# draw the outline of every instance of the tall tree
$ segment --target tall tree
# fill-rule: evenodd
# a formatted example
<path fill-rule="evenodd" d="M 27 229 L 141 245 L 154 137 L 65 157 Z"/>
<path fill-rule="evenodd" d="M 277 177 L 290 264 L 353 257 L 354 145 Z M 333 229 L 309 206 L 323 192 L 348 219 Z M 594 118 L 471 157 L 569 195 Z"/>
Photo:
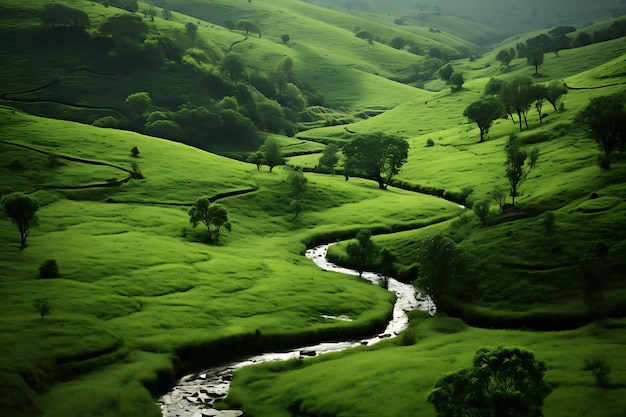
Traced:
<path fill-rule="evenodd" d="M 419 274 L 414 284 L 417 289 L 431 298 L 437 311 L 441 312 L 445 310 L 449 297 L 450 290 L 454 283 L 463 279 L 466 273 L 468 266 L 468 261 L 464 252 L 456 246 L 455 242 L 451 238 L 440 235 L 429 236 L 422 244 L 418 252 Z"/>
<path fill-rule="evenodd" d="M 544 52 L 542 49 L 536 48 L 532 48 L 534 49 L 530 49 L 527 53 L 527 62 L 532 66 L 534 66 L 536 76 L 538 73 L 538 67 L 543 64 L 544 60 Z"/>
<path fill-rule="evenodd" d="M 35 198 L 20 192 L 16 192 L 3 196 L 0 200 L 5 213 L 19 230 L 21 241 L 20 249 L 24 249 L 31 225 L 36 224 L 36 213 L 40 206 L 39 201 Z"/>
<path fill-rule="evenodd" d="M 545 362 L 535 359 L 532 352 L 516 347 L 499 347 L 490 349 L 483 347 L 476 352 L 472 368 L 466 368 L 439 378 L 435 383 L 434 389 L 428 395 L 428 401 L 434 405 L 438 417 L 502 417 L 506 416 L 525 417 L 541 417 L 543 402 L 552 390 L 551 386 L 543 380 L 546 370 Z"/>
<path fill-rule="evenodd" d="M 503 50 L 499 51 L 495 58 L 495 59 L 508 68 L 510 67 L 510 62 L 511 62 L 513 58 L 507 50 Z"/>
<path fill-rule="evenodd" d="M 359 273 L 359 277 L 370 266 L 374 263 L 373 261 L 377 254 L 377 249 L 371 238 L 371 231 L 367 229 L 361 229 L 356 236 L 356 242 L 352 241 L 347 245 L 346 250 L 347 253 L 351 262 Z"/>
<path fill-rule="evenodd" d="M 211 241 L 214 239 L 219 241 L 220 231 L 223 226 L 230 231 L 231 227 L 227 217 L 227 212 L 223 206 L 219 204 L 212 204 L 210 198 L 206 196 L 198 198 L 188 212 L 189 216 L 190 216 L 189 221 L 193 226 L 194 228 L 201 223 L 205 225 L 207 229 L 207 241 Z M 216 230 L 212 231 L 211 226 Z"/>
<path fill-rule="evenodd" d="M 539 152 L 538 148 L 534 148 L 529 154 L 526 150 L 521 149 L 521 144 L 519 139 L 516 135 L 511 135 L 505 149 L 507 158 L 505 163 L 506 169 L 506 176 L 510 185 L 510 194 L 512 198 L 512 205 L 515 206 L 515 197 L 519 195 L 519 190 L 522 184 L 527 178 L 529 174 L 536 164 L 539 156 Z M 524 167 L 528 159 L 527 169 Z"/>
<path fill-rule="evenodd" d="M 319 159 L 319 165 L 328 168 L 334 173 L 334 169 L 339 159 L 337 155 L 339 151 L 339 147 L 331 142 L 323 148 L 322 155 Z"/>
<path fill-rule="evenodd" d="M 244 77 L 245 71 L 245 65 L 242 59 L 238 55 L 234 54 L 227 54 L 222 60 L 220 64 L 220 72 L 226 74 L 230 77 L 231 81 L 237 85 L 240 79 Z"/>
<path fill-rule="evenodd" d="M 480 142 L 484 142 L 484 135 L 488 133 L 490 128 L 495 120 L 499 119 L 504 114 L 504 110 L 500 101 L 492 97 L 488 97 L 472 103 L 465 108 L 463 115 L 471 121 L 476 123 L 480 131 Z"/>
<path fill-rule="evenodd" d="M 624 100 L 618 95 L 594 97 L 581 113 L 583 121 L 588 128 L 591 136 L 600 146 L 607 158 L 615 149 L 626 141 L 626 111 L 624 108 Z"/>
<path fill-rule="evenodd" d="M 519 126 L 521 132 L 522 128 L 522 119 L 525 123 L 527 129 L 528 128 L 527 115 L 533 101 L 532 92 L 532 82 L 530 78 L 526 77 L 517 77 L 509 83 L 504 86 L 500 97 L 505 107 L 510 109 L 513 112 L 517 113 L 519 120 Z"/>
<path fill-rule="evenodd" d="M 193 52 L 194 46 L 194 45 L 198 30 L 198 25 L 193 23 L 194 22 L 187 22 L 185 26 L 186 32 L 189 35 L 191 39 L 191 48 Z"/>
<path fill-rule="evenodd" d="M 409 147 L 408 142 L 404 139 L 393 136 L 389 136 L 379 132 L 371 134 L 357 136 L 357 137 L 343 147 L 343 152 L 345 156 L 347 166 L 362 171 L 367 177 L 376 181 L 380 189 L 386 189 L 394 176 L 398 173 L 408 157 L 408 151 Z"/>
<path fill-rule="evenodd" d="M 290 187 L 291 200 L 290 207 L 294 214 L 294 221 L 303 209 L 304 202 L 303 201 L 307 192 L 308 188 L 308 179 L 304 175 L 302 170 L 290 170 L 288 177 L 288 183 Z"/>
<path fill-rule="evenodd" d="M 545 90 L 546 95 L 546 99 L 553 107 L 555 111 L 559 111 L 558 110 L 557 106 L 562 97 L 568 93 L 568 90 L 565 84 L 561 81 L 553 80 L 547 87 L 546 92 Z"/>
<path fill-rule="evenodd" d="M 265 162 L 271 173 L 275 166 L 284 164 L 284 159 L 280 150 L 280 147 L 276 139 L 272 137 L 268 137 L 265 141 L 261 148 L 261 149 L 265 156 Z"/>
<path fill-rule="evenodd" d="M 532 86 L 531 93 L 534 100 L 534 106 L 538 114 L 539 119 L 541 125 L 543 120 L 543 105 L 545 101 L 547 96 L 547 92 L 548 88 L 542 84 L 537 84 Z"/>

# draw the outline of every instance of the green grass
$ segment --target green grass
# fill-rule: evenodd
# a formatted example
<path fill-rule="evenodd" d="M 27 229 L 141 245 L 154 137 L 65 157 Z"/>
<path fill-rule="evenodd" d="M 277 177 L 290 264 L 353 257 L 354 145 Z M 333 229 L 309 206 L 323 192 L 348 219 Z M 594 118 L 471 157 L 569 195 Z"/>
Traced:
<path fill-rule="evenodd" d="M 218 27 L 224 19 L 250 18 L 260 24 L 262 33 L 232 47 L 251 69 L 273 70 L 286 55 L 293 58 L 296 77 L 316 87 L 333 107 L 310 109 L 322 117 L 294 139 L 276 135 L 290 165 L 314 168 L 324 143 L 349 141 L 353 134 L 380 131 L 405 137 L 411 145 L 409 159 L 396 179 L 401 186 L 458 193 L 470 186 L 469 202 L 487 198 L 495 184 L 504 184 L 504 144 L 509 135 L 516 132 L 527 146 L 540 148 L 540 162 L 524 184 L 518 202 L 524 213 L 521 219 L 480 227 L 474 216 L 448 201 L 395 188 L 380 192 L 371 180 L 309 173 L 305 209 L 295 220 L 290 212 L 286 170 L 261 168 L 171 142 L 123 131 L 31 116 L 6 106 L 0 109 L 0 196 L 13 191 L 30 192 L 43 203 L 24 250 L 19 251 L 19 233 L 7 218 L 0 218 L 0 296 L 4 313 L 0 319 L 0 342 L 7 350 L 0 360 L 0 397 L 6 405 L 0 416 L 120 416 L 159 415 L 152 396 L 167 387 L 179 373 L 251 352 L 363 335 L 383 327 L 393 300 L 389 293 L 351 277 L 321 271 L 302 255 L 307 245 L 351 238 L 363 226 L 375 231 L 374 242 L 397 255 L 397 269 L 411 272 L 420 242 L 430 234 L 447 233 L 478 260 L 462 306 L 467 321 L 514 327 L 545 321 L 558 327 L 587 320 L 576 264 L 599 238 L 608 241 L 606 306 L 613 316 L 622 317 L 624 301 L 624 160 L 616 156 L 610 171 L 602 172 L 596 165 L 597 147 L 575 118 L 591 97 L 622 91 L 625 80 L 623 38 L 547 56 L 536 83 L 560 79 L 575 87 L 611 86 L 599 89 L 570 91 L 560 112 L 546 107 L 549 116 L 541 126 L 536 114 L 530 112 L 530 131 L 520 132 L 509 120 L 496 121 L 485 143 L 478 143 L 478 129 L 462 117 L 463 108 L 480 97 L 490 77 L 530 76 L 534 70 L 519 59 L 504 73 L 494 60 L 498 47 L 475 61 L 452 62 L 468 79 L 462 91 L 453 94 L 440 80 L 431 80 L 422 90 L 391 81 L 423 58 L 378 43 L 370 44 L 353 36 L 356 25 L 388 40 L 395 36 L 410 37 L 423 47 L 438 46 L 451 52 L 482 28 L 446 18 L 450 33 L 432 34 L 427 29 L 392 25 L 392 16 L 341 13 L 301 2 L 243 3 L 229 8 L 226 1 L 174 4 L 194 17 L 175 13 L 173 22 L 157 18 L 152 29 L 171 35 L 185 46 L 184 23 L 199 21 L 198 62 L 183 67 L 118 69 L 102 57 L 95 59 L 85 44 L 75 40 L 61 50 L 46 49 L 46 42 L 33 46 L 25 35 L 38 28 L 37 8 L 46 2 L 3 1 L 3 66 L 0 93 L 24 91 L 63 77 L 61 83 L 23 96 L 43 101 L 21 106 L 31 112 L 87 122 L 122 107 L 125 96 L 136 91 L 149 91 L 157 105 L 189 93 L 206 94 L 205 86 L 188 67 L 214 65 L 243 34 Z M 559 386 L 545 404 L 545 416 L 572 415 L 579 411 L 605 417 L 624 414 L 623 319 L 610 320 L 563 332 L 476 329 L 454 319 L 417 317 L 406 335 L 378 346 L 307 361 L 244 370 L 237 375 L 230 403 L 240 403 L 249 415 L 278 416 L 297 399 L 309 413 L 335 415 L 434 415 L 425 398 L 436 376 L 468 365 L 477 346 L 499 343 L 526 345 L 549 364 L 548 381 Z M 234 229 L 215 244 L 206 245 L 204 231 L 190 226 L 186 210 L 201 195 L 221 197 Z M 616 390 L 592 388 L 591 375 L 581 372 L 582 360 L 603 351 L 613 367 Z M 120 10 L 95 3 L 73 0 L 66 3 L 86 9 L 95 25 Z M 61 279 L 38 279 L 38 266 L 51 257 L 58 261 Z M 41 321 L 32 303 L 43 296 L 50 299 L 51 314 Z M 111 183 L 125 179 L 134 161 L 145 176 L 114 187 Z M 554 211 L 556 234 L 546 235 L 542 212 Z M 353 322 L 327 321 L 323 315 L 348 315 Z M 82 71 L 66 75 L 83 66 L 113 75 L 104 76 Z M 60 98 L 98 109 L 58 105 Z M 333 118 L 351 124 L 325 127 Z M 278 37 L 287 32 L 292 41 L 284 46 Z M 137 159 L 129 155 L 134 145 L 141 151 Z M 398 386 L 411 394 L 397 399 Z M 342 244 L 332 249 L 341 255 Z"/>

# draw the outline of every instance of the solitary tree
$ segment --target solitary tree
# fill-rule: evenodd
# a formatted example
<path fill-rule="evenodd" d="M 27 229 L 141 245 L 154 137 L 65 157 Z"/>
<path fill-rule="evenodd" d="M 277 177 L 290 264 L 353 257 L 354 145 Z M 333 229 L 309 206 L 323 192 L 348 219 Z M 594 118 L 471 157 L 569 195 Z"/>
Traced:
<path fill-rule="evenodd" d="M 499 347 L 491 349 L 483 347 L 476 352 L 472 368 L 466 368 L 437 379 L 434 388 L 428 395 L 428 401 L 433 404 L 438 417 L 488 417 L 492 416 L 541 417 L 543 402 L 552 390 L 551 386 L 543 380 L 546 370 L 544 361 L 535 359 L 533 353 L 518 347 Z"/>
<path fill-rule="evenodd" d="M 583 110 L 581 114 L 584 122 L 590 132 L 591 137 L 599 144 L 607 159 L 618 146 L 626 141 L 626 113 L 623 99 L 617 95 L 602 96 L 591 99 L 590 103 Z"/>
<path fill-rule="evenodd" d="M 372 44 L 374 39 L 374 35 L 370 32 L 365 30 L 361 30 L 356 33 L 355 36 L 361 39 L 367 40 L 369 42 L 368 43 Z"/>
<path fill-rule="evenodd" d="M 500 101 L 492 97 L 488 97 L 472 103 L 467 107 L 465 109 L 463 115 L 471 121 L 476 123 L 480 130 L 480 142 L 484 142 L 484 135 L 488 133 L 490 128 L 495 120 L 499 119 L 504 114 L 504 110 Z"/>
<path fill-rule="evenodd" d="M 547 89 L 548 89 L 545 85 L 541 84 L 533 85 L 531 91 L 532 99 L 534 99 L 534 106 L 538 114 L 539 119 L 541 125 L 543 120 L 543 105 L 546 99 L 547 93 Z"/>
<path fill-rule="evenodd" d="M 43 6 L 40 16 L 41 22 L 51 26 L 53 30 L 57 28 L 58 25 L 81 29 L 89 28 L 90 24 L 89 15 L 80 9 L 73 8 L 61 3 L 50 3 Z"/>
<path fill-rule="evenodd" d="M 279 145 L 275 138 L 269 137 L 271 138 L 267 138 L 261 148 L 265 156 L 265 163 L 269 168 L 270 173 L 275 166 L 284 164 L 284 158 L 281 153 Z"/>
<path fill-rule="evenodd" d="M 334 168 L 338 162 L 339 159 L 337 155 L 339 151 L 339 147 L 332 143 L 325 146 L 319 159 L 319 165 L 325 167 L 329 168 L 334 173 Z"/>
<path fill-rule="evenodd" d="M 248 20 L 240 20 L 236 22 L 235 27 L 236 28 L 240 30 L 245 30 L 246 34 L 253 33 L 260 33 L 260 32 L 256 24 Z"/>
<path fill-rule="evenodd" d="M 290 36 L 288 34 L 284 34 L 280 36 L 282 41 L 285 45 L 289 43 L 290 40 Z"/>
<path fill-rule="evenodd" d="M 449 81 L 451 76 L 454 72 L 454 71 L 453 67 L 449 64 L 446 65 L 439 69 L 438 73 L 441 80 L 447 82 Z"/>
<path fill-rule="evenodd" d="M 232 54 L 227 54 L 222 60 L 220 64 L 220 72 L 226 74 L 230 77 L 232 82 L 234 82 L 236 86 L 240 79 L 244 76 L 245 72 L 245 65 L 242 59 L 238 55 Z"/>
<path fill-rule="evenodd" d="M 193 226 L 194 228 L 201 223 L 205 225 L 207 229 L 207 241 L 211 241 L 215 236 L 215 240 L 219 240 L 220 231 L 222 227 L 226 227 L 230 232 L 231 226 L 229 222 L 228 223 L 227 213 L 224 207 L 219 204 L 212 204 L 210 198 L 206 196 L 197 199 L 191 208 L 188 213 L 190 217 L 189 221 Z M 215 229 L 214 234 L 212 230 L 211 225 Z"/>
<path fill-rule="evenodd" d="M 530 65 L 535 67 L 535 73 L 537 76 L 538 72 L 538 67 L 543 64 L 544 58 L 544 53 L 543 49 L 535 48 L 530 50 L 527 53 L 527 61 Z"/>
<path fill-rule="evenodd" d="M 37 298 L 33 304 L 33 305 L 39 313 L 42 320 L 44 319 L 44 317 L 50 313 L 50 308 L 48 298 Z"/>
<path fill-rule="evenodd" d="M 513 58 L 507 50 L 503 50 L 499 51 L 495 58 L 495 59 L 508 68 L 510 67 L 510 62 L 511 62 Z"/>
<path fill-rule="evenodd" d="M 408 157 L 408 151 L 409 147 L 408 142 L 404 139 L 393 136 L 389 136 L 382 133 L 373 133 L 375 134 L 361 135 L 357 137 L 343 147 L 343 152 L 345 156 L 347 166 L 362 171 L 367 177 L 376 181 L 380 189 L 386 189 L 394 176 L 398 173 Z"/>
<path fill-rule="evenodd" d="M 453 72 L 448 82 L 452 86 L 451 88 L 452 92 L 460 90 L 465 81 L 463 74 L 459 72 Z"/>
<path fill-rule="evenodd" d="M 257 170 L 260 170 L 260 168 L 263 164 L 265 161 L 265 154 L 261 151 L 259 150 L 248 155 L 247 160 L 247 161 L 256 165 L 257 166 Z"/>
<path fill-rule="evenodd" d="M 527 178 L 529 174 L 536 164 L 538 159 L 539 153 L 538 148 L 534 148 L 529 155 L 525 150 L 521 149 L 521 144 L 519 139 L 516 135 L 511 135 L 505 149 L 507 158 L 505 163 L 506 167 L 506 176 L 510 185 L 510 194 L 512 198 L 512 206 L 515 207 L 515 197 L 519 195 L 519 190 L 521 185 Z M 526 162 L 528 158 L 528 164 L 526 170 L 524 167 Z"/>
<path fill-rule="evenodd" d="M 457 281 L 462 280 L 466 272 L 468 263 L 466 256 L 462 250 L 458 248 L 452 239 L 448 237 L 439 235 L 429 237 L 423 242 L 418 253 L 419 271 L 418 277 L 415 281 L 414 284 L 417 289 L 430 297 L 434 304 L 437 311 L 444 311 L 448 299 L 451 286 Z"/>
<path fill-rule="evenodd" d="M 185 26 L 186 31 L 189 36 L 190 36 L 191 40 L 191 48 L 193 52 L 193 50 L 196 36 L 197 36 L 198 28 L 197 24 L 195 24 L 192 22 L 187 22 Z"/>
<path fill-rule="evenodd" d="M 557 105 L 561 98 L 568 93 L 568 89 L 562 81 L 553 80 L 547 87 L 546 92 L 545 90 L 546 95 L 545 99 L 552 105 L 555 111 L 558 111 Z"/>
<path fill-rule="evenodd" d="M 288 181 L 290 188 L 290 192 L 292 199 L 290 205 L 291 210 L 293 211 L 294 215 L 293 219 L 295 220 L 299 214 L 303 209 L 303 201 L 307 191 L 308 187 L 308 181 L 301 170 L 290 170 L 288 177 Z"/>
<path fill-rule="evenodd" d="M 390 42 L 390 46 L 391 46 L 396 49 L 401 50 L 407 45 L 407 42 L 404 38 L 400 37 L 394 37 Z"/>
<path fill-rule="evenodd" d="M 30 226 L 36 223 L 36 213 L 40 206 L 40 204 L 36 198 L 30 196 L 20 192 L 16 192 L 3 196 L 0 201 L 6 215 L 11 219 L 13 223 L 18 229 L 20 233 L 21 241 L 20 249 L 24 249 L 29 232 Z"/>
<path fill-rule="evenodd" d="M 347 245 L 346 250 L 349 257 L 350 261 L 355 267 L 361 277 L 364 270 L 373 263 L 373 260 L 377 254 L 377 249 L 375 245 L 371 240 L 371 231 L 367 229 L 361 229 L 356 236 L 356 242 L 352 241 Z"/>

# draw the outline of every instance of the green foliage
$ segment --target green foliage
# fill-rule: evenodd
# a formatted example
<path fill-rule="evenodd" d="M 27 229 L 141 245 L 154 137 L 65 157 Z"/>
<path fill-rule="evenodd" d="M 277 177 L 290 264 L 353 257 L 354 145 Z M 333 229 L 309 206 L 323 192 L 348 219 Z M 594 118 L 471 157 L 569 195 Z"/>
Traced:
<path fill-rule="evenodd" d="M 581 114 L 584 124 L 588 127 L 591 136 L 599 145 L 606 157 L 610 157 L 611 153 L 620 146 L 623 147 L 626 142 L 626 111 L 624 108 L 624 100 L 618 95 L 602 96 L 591 99 L 590 103 L 584 108 Z"/>
<path fill-rule="evenodd" d="M 79 28 L 83 30 L 90 27 L 90 20 L 88 14 L 80 9 L 73 8 L 61 3 L 50 3 L 43 6 L 40 16 L 40 18 L 43 24 L 50 25 L 54 31 L 59 26 L 68 26 L 74 28 Z"/>
<path fill-rule="evenodd" d="M 419 267 L 419 274 L 414 284 L 417 289 L 431 298 L 438 312 L 445 312 L 452 287 L 461 282 L 465 277 L 468 266 L 468 260 L 463 250 L 457 247 L 455 243 L 451 238 L 441 235 L 430 236 L 421 243 L 417 256 Z"/>
<path fill-rule="evenodd" d="M 543 380 L 546 369 L 544 362 L 535 359 L 534 354 L 522 348 L 500 346 L 494 349 L 480 348 L 475 355 L 472 368 L 466 368 L 438 379 L 427 400 L 434 405 L 438 417 L 453 417 L 462 415 L 483 416 L 501 416 L 534 417 L 543 415 L 541 409 L 545 399 L 553 388 Z"/>
<path fill-rule="evenodd" d="M 193 226 L 194 228 L 201 223 L 205 225 L 207 229 L 207 241 L 219 240 L 221 227 L 225 227 L 229 231 L 231 231 L 231 225 L 228 220 L 228 215 L 226 209 L 220 204 L 212 204 L 210 197 L 199 197 L 187 213 L 190 215 L 189 221 Z"/>
<path fill-rule="evenodd" d="M 478 125 L 480 132 L 480 142 L 484 142 L 484 135 L 488 133 L 490 128 L 495 120 L 499 119 L 504 114 L 504 110 L 500 101 L 492 97 L 488 97 L 472 103 L 463 111 L 463 116 L 467 117 L 470 121 L 474 122 Z"/>
<path fill-rule="evenodd" d="M 152 98 L 148 92 L 138 92 L 128 95 L 124 102 L 124 103 L 128 108 L 131 113 L 136 117 L 141 117 L 146 115 L 152 106 Z"/>
<path fill-rule="evenodd" d="M 118 126 L 119 122 L 115 117 L 111 116 L 105 116 L 95 120 L 92 124 L 97 127 L 108 128 L 115 128 Z"/>
<path fill-rule="evenodd" d="M 281 35 L 281 40 L 285 45 L 289 43 L 291 38 L 290 37 L 288 34 L 285 34 Z"/>
<path fill-rule="evenodd" d="M 241 30 L 245 30 L 246 34 L 251 33 L 256 33 L 260 35 L 260 31 L 257 25 L 254 23 L 248 20 L 240 20 L 235 23 L 235 28 Z"/>
<path fill-rule="evenodd" d="M 140 152 L 137 146 L 133 146 L 130 152 L 131 156 L 136 158 L 139 157 Z"/>
<path fill-rule="evenodd" d="M 297 218 L 304 208 L 304 204 L 303 201 L 307 193 L 308 187 L 308 179 L 306 178 L 301 170 L 290 170 L 289 172 L 287 181 L 289 185 L 291 198 L 290 207 L 294 214 L 293 219 Z"/>
<path fill-rule="evenodd" d="M 224 74 L 228 75 L 233 83 L 237 85 L 240 80 L 244 77 L 245 73 L 245 65 L 242 59 L 238 55 L 234 54 L 228 54 L 223 59 L 220 64 L 220 71 Z"/>
<path fill-rule="evenodd" d="M 193 52 L 193 50 L 195 41 L 198 31 L 198 25 L 192 22 L 187 22 L 185 25 L 186 32 L 187 34 L 191 39 L 191 48 Z"/>
<path fill-rule="evenodd" d="M 554 80 L 547 86 L 545 94 L 545 98 L 553 107 L 555 111 L 559 111 L 557 107 L 561 99 L 564 95 L 568 94 L 568 89 L 562 81 Z"/>
<path fill-rule="evenodd" d="M 514 57 L 510 55 L 509 51 L 507 50 L 502 50 L 500 51 L 499 51 L 495 58 L 495 59 L 508 68 L 510 67 L 510 63 Z"/>
<path fill-rule="evenodd" d="M 39 268 L 39 273 L 41 278 L 56 278 L 60 277 L 59 268 L 58 270 L 58 265 L 55 259 L 48 259 L 41 264 Z"/>
<path fill-rule="evenodd" d="M 357 32 L 356 32 L 355 36 L 358 38 L 363 39 L 368 41 L 368 43 L 372 44 L 374 40 L 374 35 L 370 32 L 366 30 L 361 30 Z"/>
<path fill-rule="evenodd" d="M 510 194 L 512 198 L 512 205 L 515 206 L 515 197 L 520 195 L 519 189 L 526 179 L 531 171 L 536 165 L 539 155 L 539 148 L 533 148 L 529 154 L 526 150 L 521 149 L 521 144 L 519 139 L 516 135 L 511 135 L 505 149 L 507 158 L 505 163 L 506 169 L 506 176 L 510 186 Z M 524 167 L 528 158 L 528 164 L 526 169 Z"/>
<path fill-rule="evenodd" d="M 265 158 L 265 163 L 269 168 L 270 173 L 275 166 L 281 165 L 285 162 L 277 140 L 272 137 L 268 137 L 264 142 L 261 148 Z"/>
<path fill-rule="evenodd" d="M 13 223 L 19 230 L 21 241 L 20 249 L 24 249 L 31 225 L 36 224 L 36 213 L 41 205 L 37 199 L 21 192 L 16 192 L 3 196 L 0 200 L 0 202 L 7 217 L 9 217 Z"/>
<path fill-rule="evenodd" d="M 448 64 L 439 69 L 438 74 L 439 72 L 439 76 L 442 81 L 449 82 L 452 74 L 454 73 L 454 69 L 452 68 L 451 64 Z"/>
<path fill-rule="evenodd" d="M 481 200 L 473 203 L 472 209 L 478 218 L 480 222 L 483 226 L 487 225 L 489 221 L 490 211 L 490 200 L 484 199 L 486 200 Z"/>
<path fill-rule="evenodd" d="M 506 81 L 503 80 L 499 78 L 492 77 L 487 83 L 485 86 L 485 91 L 484 89 L 485 94 L 493 95 L 497 95 L 501 93 L 503 88 L 506 84 Z"/>
<path fill-rule="evenodd" d="M 333 172 L 335 167 L 339 160 L 338 154 L 339 150 L 338 146 L 332 143 L 325 146 L 319 159 L 319 165 L 328 168 Z"/>
<path fill-rule="evenodd" d="M 611 368 L 606 358 L 600 357 L 601 358 L 585 359 L 583 365 L 583 370 L 591 372 L 594 377 L 596 384 L 599 388 L 606 388 L 610 387 L 610 380 Z"/>
<path fill-rule="evenodd" d="M 532 86 L 532 81 L 527 77 L 517 77 L 507 84 L 502 88 L 501 99 L 507 112 L 512 117 L 513 112 L 518 115 L 518 119 L 520 131 L 522 131 L 522 122 L 523 120 L 528 130 L 527 114 L 533 101 Z"/>
<path fill-rule="evenodd" d="M 40 298 L 36 299 L 33 305 L 39 314 L 43 321 L 44 317 L 50 313 L 50 307 L 48 298 Z"/>
<path fill-rule="evenodd" d="M 526 56 L 528 64 L 529 64 L 535 68 L 535 73 L 537 76 L 538 72 L 538 67 L 543 64 L 544 60 L 544 51 L 540 49 L 533 49 L 529 51 L 528 51 Z"/>
<path fill-rule="evenodd" d="M 369 267 L 373 265 L 378 252 L 376 245 L 372 242 L 371 238 L 372 232 L 368 229 L 361 229 L 356 235 L 356 242 L 350 241 L 346 247 L 346 253 L 348 254 L 350 263 L 352 264 L 359 273 L 359 277 Z"/>
<path fill-rule="evenodd" d="M 251 163 L 255 164 L 257 168 L 257 170 L 260 170 L 261 165 L 262 166 L 265 161 L 265 154 L 261 151 L 257 151 L 249 154 L 246 160 Z"/>
<path fill-rule="evenodd" d="M 105 35 L 111 35 L 116 45 L 125 41 L 142 44 L 145 40 L 150 30 L 148 25 L 142 20 L 140 16 L 128 13 L 108 17 L 100 26 L 99 31 Z"/>
<path fill-rule="evenodd" d="M 393 136 L 389 136 L 382 133 L 376 133 L 367 135 L 359 135 L 343 147 L 343 152 L 346 159 L 344 166 L 346 171 L 351 172 L 354 170 L 363 172 L 369 178 L 378 182 L 379 189 L 386 189 L 395 175 L 399 172 L 402 166 L 406 161 L 408 157 L 408 142 L 404 139 Z"/>

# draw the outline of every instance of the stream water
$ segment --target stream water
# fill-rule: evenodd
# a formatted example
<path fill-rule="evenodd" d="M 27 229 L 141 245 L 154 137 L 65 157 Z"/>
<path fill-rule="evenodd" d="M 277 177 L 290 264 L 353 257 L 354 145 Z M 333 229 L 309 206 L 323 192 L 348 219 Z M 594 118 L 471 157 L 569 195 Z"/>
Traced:
<path fill-rule="evenodd" d="M 396 336 L 408 326 L 407 311 L 419 309 L 433 312 L 434 308 L 429 300 L 416 294 L 413 285 L 402 283 L 392 278 L 388 278 L 388 290 L 395 292 L 397 296 L 392 317 L 384 332 L 369 338 L 359 340 L 323 343 L 282 352 L 266 353 L 185 376 L 168 392 L 157 401 L 164 417 L 236 417 L 244 414 L 238 410 L 217 410 L 213 408 L 215 401 L 223 398 L 227 395 L 234 370 L 253 364 L 310 356 L 339 351 L 356 346 L 374 344 L 382 339 Z M 332 264 L 325 259 L 329 245 L 322 245 L 307 251 L 306 256 L 322 269 L 358 276 L 358 272 Z M 370 272 L 363 272 L 362 278 L 379 285 L 385 278 L 378 274 Z M 351 320 L 344 316 L 322 316 L 329 320 Z"/>

